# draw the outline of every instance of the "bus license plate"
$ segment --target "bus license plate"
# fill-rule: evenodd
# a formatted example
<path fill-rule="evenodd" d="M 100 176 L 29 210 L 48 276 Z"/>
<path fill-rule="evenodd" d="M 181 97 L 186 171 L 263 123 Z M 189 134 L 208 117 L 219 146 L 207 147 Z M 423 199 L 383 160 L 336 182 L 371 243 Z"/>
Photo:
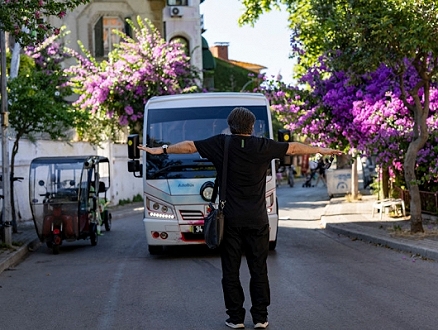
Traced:
<path fill-rule="evenodd" d="M 192 226 L 191 231 L 192 233 L 197 234 L 202 234 L 203 232 L 203 226 L 199 225 L 195 225 L 197 226 Z"/>

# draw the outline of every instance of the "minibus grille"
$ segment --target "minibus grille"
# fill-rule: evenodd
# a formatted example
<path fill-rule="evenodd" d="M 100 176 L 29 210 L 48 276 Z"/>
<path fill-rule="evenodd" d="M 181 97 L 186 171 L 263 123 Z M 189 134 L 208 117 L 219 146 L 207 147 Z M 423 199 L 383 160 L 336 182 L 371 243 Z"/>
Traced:
<path fill-rule="evenodd" d="M 180 213 L 183 220 L 189 221 L 204 220 L 204 217 L 202 212 L 201 211 L 193 210 L 181 210 Z"/>

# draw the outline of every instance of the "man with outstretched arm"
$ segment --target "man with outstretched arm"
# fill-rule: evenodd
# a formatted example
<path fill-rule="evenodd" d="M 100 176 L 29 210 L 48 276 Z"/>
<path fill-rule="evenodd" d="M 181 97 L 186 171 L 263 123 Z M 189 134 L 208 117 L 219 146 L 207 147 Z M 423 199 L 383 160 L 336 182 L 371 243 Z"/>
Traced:
<path fill-rule="evenodd" d="M 239 275 L 242 255 L 244 251 L 250 273 L 250 294 L 252 306 L 250 310 L 255 329 L 264 329 L 268 327 L 268 313 L 267 308 L 270 304 L 270 292 L 267 267 L 267 260 L 269 249 L 269 224 L 265 198 L 266 174 L 272 159 L 282 158 L 286 155 L 320 154 L 325 155 L 342 155 L 341 151 L 329 148 L 314 147 L 297 142 L 278 142 L 271 139 L 252 136 L 255 120 L 254 114 L 246 108 L 238 107 L 231 111 L 227 119 L 231 135 L 228 152 L 226 204 L 224 208 L 225 222 L 224 236 L 220 248 L 222 271 L 222 285 L 226 310 L 229 317 L 225 322 L 228 327 L 235 329 L 241 329 L 245 328 L 244 294 Z M 151 154 L 185 154 L 198 152 L 204 158 L 208 159 L 215 165 L 218 175 L 217 181 L 221 183 L 225 135 L 219 134 L 203 140 L 195 141 L 185 141 L 174 144 L 151 148 L 139 144 L 138 148 Z"/>

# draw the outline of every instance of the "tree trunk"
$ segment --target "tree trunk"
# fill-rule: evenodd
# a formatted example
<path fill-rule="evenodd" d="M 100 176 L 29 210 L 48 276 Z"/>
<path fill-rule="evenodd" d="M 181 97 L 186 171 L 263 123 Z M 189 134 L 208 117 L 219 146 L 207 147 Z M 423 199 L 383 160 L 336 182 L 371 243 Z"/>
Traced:
<path fill-rule="evenodd" d="M 429 111 L 430 93 L 430 85 L 429 81 L 425 81 L 423 87 L 424 93 L 422 106 L 420 98 L 418 95 L 419 90 L 414 88 L 410 93 L 415 102 L 415 106 L 413 107 L 414 115 L 414 119 L 413 136 L 412 140 L 409 144 L 407 151 L 405 155 L 404 164 L 405 179 L 410 195 L 410 215 L 411 233 L 415 233 L 424 232 L 422 224 L 421 199 L 418 184 L 415 173 L 416 161 L 419 150 L 424 146 L 427 141 L 429 136 L 427 126 L 427 119 Z"/>
<path fill-rule="evenodd" d="M 358 159 L 357 155 L 354 159 L 352 166 L 351 188 L 351 192 L 353 200 L 357 200 L 359 192 L 358 185 L 358 176 L 357 165 Z"/>
<path fill-rule="evenodd" d="M 418 139 L 411 142 L 405 155 L 404 165 L 405 177 L 406 184 L 408 188 L 410 197 L 410 217 L 411 233 L 415 233 L 424 232 L 422 224 L 422 219 L 421 204 L 420 193 L 418 185 L 416 180 L 415 169 L 417 151 L 416 150 L 416 143 L 418 146 Z"/>
<path fill-rule="evenodd" d="M 425 144 L 429 137 L 427 121 L 430 104 L 430 78 L 434 74 L 430 74 L 427 59 L 429 54 L 420 52 L 412 63 L 417 71 L 420 81 L 408 92 L 414 101 L 411 104 L 408 102 L 404 88 L 403 79 L 403 75 L 400 75 L 402 95 L 403 102 L 413 115 L 414 123 L 412 130 L 412 139 L 405 154 L 404 163 L 404 172 L 406 185 L 409 191 L 410 197 L 410 215 L 411 233 L 425 232 L 422 225 L 422 218 L 420 192 L 415 172 L 416 162 L 418 153 Z M 424 94 L 420 96 L 421 88 Z"/>
<path fill-rule="evenodd" d="M 381 179 L 382 187 L 382 199 L 390 198 L 389 197 L 389 180 L 390 176 L 389 173 L 389 169 L 388 167 L 384 167 L 381 171 L 382 171 Z"/>

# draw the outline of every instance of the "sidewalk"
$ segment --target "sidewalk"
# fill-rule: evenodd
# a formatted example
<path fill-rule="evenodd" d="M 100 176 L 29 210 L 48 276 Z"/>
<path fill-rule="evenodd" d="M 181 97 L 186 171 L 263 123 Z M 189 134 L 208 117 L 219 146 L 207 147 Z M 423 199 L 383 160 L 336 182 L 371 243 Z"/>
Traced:
<path fill-rule="evenodd" d="M 37 235 L 33 221 L 26 221 L 18 223 L 18 233 L 12 233 L 12 241 L 13 245 L 12 249 L 4 249 L 0 248 L 0 273 L 19 264 L 31 252 L 37 249 L 41 244 Z M 132 203 L 122 206 L 118 206 L 110 208 L 110 213 L 111 211 L 113 221 L 119 218 L 135 214 L 139 214 L 143 212 L 143 203 Z"/>
<path fill-rule="evenodd" d="M 345 197 L 332 198 L 325 209 L 325 213 L 321 217 L 321 227 L 342 235 L 394 249 L 406 252 L 429 259 L 438 260 L 438 228 L 436 224 L 432 226 L 424 225 L 426 234 L 413 236 L 403 235 L 403 230 L 409 227 L 408 217 L 405 219 L 401 218 L 393 219 L 384 213 L 382 221 L 379 214 L 372 216 L 372 206 L 376 199 L 374 196 L 363 196 L 362 200 L 354 202 L 347 202 Z M 12 235 L 12 242 L 21 244 L 12 250 L 0 250 L 0 273 L 18 264 L 32 251 L 38 248 L 40 244 L 32 220 L 19 224 L 19 232 Z M 135 203 L 111 208 L 113 220 L 128 215 L 142 213 L 143 209 L 143 203 Z M 434 219 L 433 223 L 438 222 Z"/>
<path fill-rule="evenodd" d="M 376 197 L 372 195 L 363 196 L 362 201 L 352 202 L 346 202 L 345 197 L 339 198 L 332 198 L 326 208 L 325 213 L 321 218 L 321 227 L 339 234 L 347 236 L 353 239 L 357 239 L 420 256 L 429 259 L 438 260 L 438 239 L 437 220 L 430 216 L 423 215 L 423 227 L 426 233 L 413 235 L 408 233 L 410 228 L 409 217 L 392 218 L 385 213 L 380 221 L 380 213 L 372 215 L 372 205 L 376 201 Z"/>

